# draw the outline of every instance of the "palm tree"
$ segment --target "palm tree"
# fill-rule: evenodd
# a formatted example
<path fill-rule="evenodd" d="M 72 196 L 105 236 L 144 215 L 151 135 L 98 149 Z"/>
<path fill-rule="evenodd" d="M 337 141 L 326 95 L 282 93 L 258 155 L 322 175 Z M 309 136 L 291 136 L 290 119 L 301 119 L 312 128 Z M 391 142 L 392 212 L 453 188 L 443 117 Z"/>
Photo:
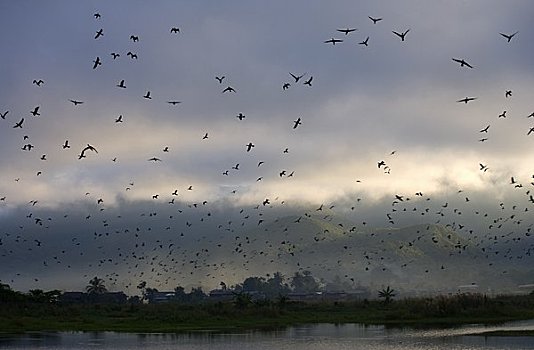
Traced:
<path fill-rule="evenodd" d="M 389 286 L 385 287 L 387 288 L 383 288 L 383 289 L 378 291 L 378 297 L 384 299 L 384 304 L 388 304 L 392 301 L 396 294 L 395 293 L 394 289 L 393 289 Z"/>
<path fill-rule="evenodd" d="M 102 294 L 108 291 L 104 284 L 104 280 L 95 276 L 94 278 L 89 281 L 89 285 L 86 288 L 87 293 L 92 294 Z"/>

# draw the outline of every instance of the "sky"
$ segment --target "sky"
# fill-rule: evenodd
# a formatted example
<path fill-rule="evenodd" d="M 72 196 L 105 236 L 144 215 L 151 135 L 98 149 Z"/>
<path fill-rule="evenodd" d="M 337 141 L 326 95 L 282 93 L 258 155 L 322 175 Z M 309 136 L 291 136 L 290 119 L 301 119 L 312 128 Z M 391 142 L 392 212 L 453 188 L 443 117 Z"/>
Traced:
<path fill-rule="evenodd" d="M 506 199 L 521 207 L 529 207 L 534 171 L 534 122 L 531 89 L 534 82 L 534 41 L 531 22 L 534 6 L 531 1 L 252 1 L 83 1 L 34 1 L 0 2 L 0 46 L 3 50 L 0 78 L 0 224 L 5 242 L 12 230 L 33 227 L 31 211 L 48 212 L 54 220 L 73 210 L 100 216 L 103 210 L 131 212 L 140 205 L 148 212 L 173 200 L 187 208 L 203 205 L 231 216 L 269 200 L 271 205 L 289 204 L 292 208 L 350 202 L 360 197 L 383 214 L 383 204 L 395 200 L 395 196 L 412 197 L 419 191 L 444 203 L 460 191 L 481 199 L 480 206 L 497 205 Z M 81 225 L 92 231 L 91 219 L 84 222 L 56 227 L 45 238 L 51 240 Z M 452 59 L 464 60 L 473 68 L 462 66 Z M 334 45 L 324 42 L 333 38 L 344 40 Z M 522 214 L 523 220 L 533 222 L 529 212 Z M 468 103 L 456 102 L 467 97 L 477 97 Z M 339 206 L 340 212 L 349 211 L 350 204 Z M 408 31 L 403 42 L 396 33 Z M 345 35 L 338 29 L 357 29 Z M 17 261 L 28 259 L 22 252 Z M 368 16 L 382 19 L 375 23 Z"/>

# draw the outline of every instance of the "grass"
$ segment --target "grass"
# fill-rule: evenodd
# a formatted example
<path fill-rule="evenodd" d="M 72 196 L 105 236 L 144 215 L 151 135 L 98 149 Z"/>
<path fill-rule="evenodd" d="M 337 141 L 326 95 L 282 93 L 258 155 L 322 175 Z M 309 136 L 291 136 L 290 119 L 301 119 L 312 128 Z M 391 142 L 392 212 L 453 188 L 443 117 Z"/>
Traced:
<path fill-rule="evenodd" d="M 381 324 L 396 326 L 437 326 L 476 323 L 489 324 L 515 320 L 534 319 L 534 296 L 505 296 L 489 298 L 479 295 L 458 295 L 444 297 L 403 299 L 387 304 L 376 301 L 301 303 L 293 302 L 281 304 L 270 302 L 253 303 L 239 308 L 232 303 L 171 304 L 105 305 L 69 305 L 34 303 L 0 303 L 0 331 L 6 333 L 13 333 L 33 331 L 105 331 L 128 332 L 179 332 L 197 330 L 217 330 L 222 331 L 275 328 L 299 324 L 322 323 L 348 323 Z"/>

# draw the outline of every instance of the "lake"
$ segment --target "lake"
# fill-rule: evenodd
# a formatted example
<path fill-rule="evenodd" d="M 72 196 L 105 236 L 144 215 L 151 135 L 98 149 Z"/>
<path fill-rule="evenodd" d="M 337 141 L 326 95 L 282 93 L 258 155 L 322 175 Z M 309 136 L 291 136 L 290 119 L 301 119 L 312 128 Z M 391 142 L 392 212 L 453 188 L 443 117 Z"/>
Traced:
<path fill-rule="evenodd" d="M 373 349 L 396 350 L 413 349 L 417 350 L 494 349 L 534 349 L 534 337 L 493 337 L 469 334 L 495 330 L 518 330 L 523 329 L 534 330 L 534 320 L 513 322 L 497 326 L 471 325 L 452 328 L 436 329 L 390 328 L 382 326 L 369 326 L 358 324 L 320 324 L 296 326 L 270 331 L 247 331 L 232 333 L 220 333 L 207 331 L 172 334 L 139 334 L 104 332 L 50 332 L 28 333 L 20 335 L 0 335 L 0 349 L 16 350 L 20 349 L 75 350 L 98 349 L 147 349 L 151 350 L 210 349 L 230 350 L 299 349 L 313 350 L 334 349 L 347 349 L 366 350 Z"/>

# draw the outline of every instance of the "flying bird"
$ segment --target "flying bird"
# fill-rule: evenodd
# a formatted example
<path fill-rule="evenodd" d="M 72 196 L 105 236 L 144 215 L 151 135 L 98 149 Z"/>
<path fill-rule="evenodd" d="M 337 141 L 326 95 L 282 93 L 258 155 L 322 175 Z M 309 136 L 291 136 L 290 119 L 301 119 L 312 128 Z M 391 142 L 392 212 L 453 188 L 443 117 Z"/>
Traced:
<path fill-rule="evenodd" d="M 294 121 L 293 129 L 295 129 L 300 125 L 302 124 L 300 116 L 298 119 Z"/>
<path fill-rule="evenodd" d="M 469 102 L 477 99 L 477 97 L 466 97 L 463 99 L 455 101 L 459 103 L 461 103 L 462 102 L 466 104 Z"/>
<path fill-rule="evenodd" d="M 41 107 L 37 106 L 36 106 L 33 111 L 29 112 L 35 117 L 36 116 L 40 116 L 39 109 Z"/>
<path fill-rule="evenodd" d="M 359 42 L 359 45 L 363 45 L 368 46 L 369 36 L 367 36 L 365 40 L 361 42 Z"/>
<path fill-rule="evenodd" d="M 120 54 L 113 52 L 112 51 L 111 55 L 114 60 L 119 57 L 120 57 Z"/>
<path fill-rule="evenodd" d="M 370 16 L 367 17 L 374 23 L 372 24 L 375 24 L 383 19 L 381 18 L 374 18 Z"/>
<path fill-rule="evenodd" d="M 222 93 L 229 92 L 234 92 L 235 94 L 236 90 L 230 86 L 226 87 L 222 92 Z"/>
<path fill-rule="evenodd" d="M 345 35 L 349 35 L 348 34 L 357 30 L 356 28 L 347 28 L 343 29 L 337 29 L 338 32 L 341 32 L 345 34 Z"/>
<path fill-rule="evenodd" d="M 133 42 L 137 42 L 139 41 L 139 37 L 134 35 L 131 35 L 130 37 L 130 41 L 131 39 Z"/>
<path fill-rule="evenodd" d="M 128 53 L 127 51 L 127 56 L 128 56 L 132 59 L 138 59 L 138 57 L 136 53 L 132 53 L 130 50 Z"/>
<path fill-rule="evenodd" d="M 325 43 L 330 43 L 334 46 L 337 44 L 335 43 L 340 43 L 344 41 L 341 39 L 337 39 L 333 38 L 325 41 L 323 42 Z"/>
<path fill-rule="evenodd" d="M 170 29 L 170 33 L 179 33 L 180 31 L 181 30 L 177 27 L 173 27 Z"/>
<path fill-rule="evenodd" d="M 220 76 L 222 77 L 215 76 L 215 78 L 221 85 L 222 83 L 225 78 L 225 76 Z"/>
<path fill-rule="evenodd" d="M 204 134 L 203 139 L 208 139 L 208 133 L 205 133 L 205 136 Z"/>
<path fill-rule="evenodd" d="M 488 169 L 489 168 L 485 165 L 481 163 L 479 163 L 480 169 L 481 171 L 486 172 Z"/>
<path fill-rule="evenodd" d="M 284 83 L 282 87 L 284 89 L 282 90 L 287 90 L 291 85 L 290 83 Z"/>
<path fill-rule="evenodd" d="M 143 97 L 146 99 L 152 99 L 150 91 L 147 91 L 147 92 Z"/>
<path fill-rule="evenodd" d="M 101 29 L 97 31 L 95 35 L 94 39 L 97 39 L 101 36 L 103 36 L 103 29 Z"/>
<path fill-rule="evenodd" d="M 69 141 L 67 140 L 65 140 L 64 144 L 62 146 L 63 149 L 66 149 L 72 147 L 69 145 Z"/>
<path fill-rule="evenodd" d="M 411 29 L 407 29 L 405 32 L 401 33 L 395 32 L 397 31 L 393 31 L 391 32 L 398 36 L 401 40 L 401 41 L 405 41 L 405 37 L 406 35 L 410 30 Z"/>
<path fill-rule="evenodd" d="M 528 132 L 527 135 L 528 136 L 532 133 L 534 133 L 534 127 L 531 127 Z"/>
<path fill-rule="evenodd" d="M 303 74 L 298 76 L 293 74 L 290 72 L 289 74 L 295 79 L 295 83 L 299 83 L 298 82 L 306 73 Z"/>
<path fill-rule="evenodd" d="M 94 66 L 93 64 L 93 69 L 95 69 L 100 65 L 102 64 L 98 55 L 94 61 L 93 60 Z"/>
<path fill-rule="evenodd" d="M 95 19 L 100 19 L 101 17 L 100 13 L 94 13 L 94 15 L 93 15 Z"/>
<path fill-rule="evenodd" d="M 249 142 L 246 146 L 247 148 L 247 152 L 250 152 L 253 147 L 255 147 L 255 145 L 251 142 Z"/>
<path fill-rule="evenodd" d="M 307 85 L 311 87 L 312 85 L 313 76 L 309 76 L 311 77 L 302 84 Z"/>
<path fill-rule="evenodd" d="M 506 90 L 505 93 L 505 97 L 507 98 L 512 96 L 512 90 Z"/>
<path fill-rule="evenodd" d="M 36 86 L 41 86 L 44 82 L 44 81 L 40 79 L 38 80 L 33 80 L 33 84 L 38 85 Z"/>
<path fill-rule="evenodd" d="M 0 117 L 3 119 L 5 119 L 6 116 L 9 112 L 9 110 L 3 113 L 0 113 Z"/>
<path fill-rule="evenodd" d="M 156 157 L 151 157 L 153 158 L 148 159 L 148 161 L 158 162 L 159 160 L 161 163 L 161 159 Z"/>
<path fill-rule="evenodd" d="M 478 132 L 482 132 L 480 133 L 484 132 L 487 133 L 490 126 L 489 124 L 488 126 L 487 126 L 483 129 Z"/>
<path fill-rule="evenodd" d="M 115 123 L 122 123 L 123 121 L 123 117 L 124 116 L 120 115 L 115 119 Z"/>
<path fill-rule="evenodd" d="M 81 101 L 69 99 L 69 101 L 73 103 L 75 107 L 76 106 L 80 104 L 83 104 L 83 101 Z"/>
<path fill-rule="evenodd" d="M 473 68 L 473 66 L 471 65 L 463 59 L 460 59 L 452 58 L 452 60 L 460 64 L 460 67 L 464 67 L 464 66 L 469 68 Z"/>
<path fill-rule="evenodd" d="M 181 101 L 167 101 L 167 103 L 173 105 L 173 106 L 181 103 Z"/>
<path fill-rule="evenodd" d="M 498 33 L 502 36 L 507 39 L 507 42 L 510 42 L 515 35 L 519 33 L 518 32 L 517 30 L 516 32 L 512 34 Z"/>
<path fill-rule="evenodd" d="M 126 88 L 125 84 L 125 80 L 123 78 L 116 86 L 120 88 Z"/>
<path fill-rule="evenodd" d="M 247 117 L 241 113 L 240 113 L 235 117 L 237 118 L 241 121 Z"/>
<path fill-rule="evenodd" d="M 14 125 L 13 128 L 22 128 L 23 122 L 24 122 L 24 118 L 22 118 L 19 122 Z"/>

